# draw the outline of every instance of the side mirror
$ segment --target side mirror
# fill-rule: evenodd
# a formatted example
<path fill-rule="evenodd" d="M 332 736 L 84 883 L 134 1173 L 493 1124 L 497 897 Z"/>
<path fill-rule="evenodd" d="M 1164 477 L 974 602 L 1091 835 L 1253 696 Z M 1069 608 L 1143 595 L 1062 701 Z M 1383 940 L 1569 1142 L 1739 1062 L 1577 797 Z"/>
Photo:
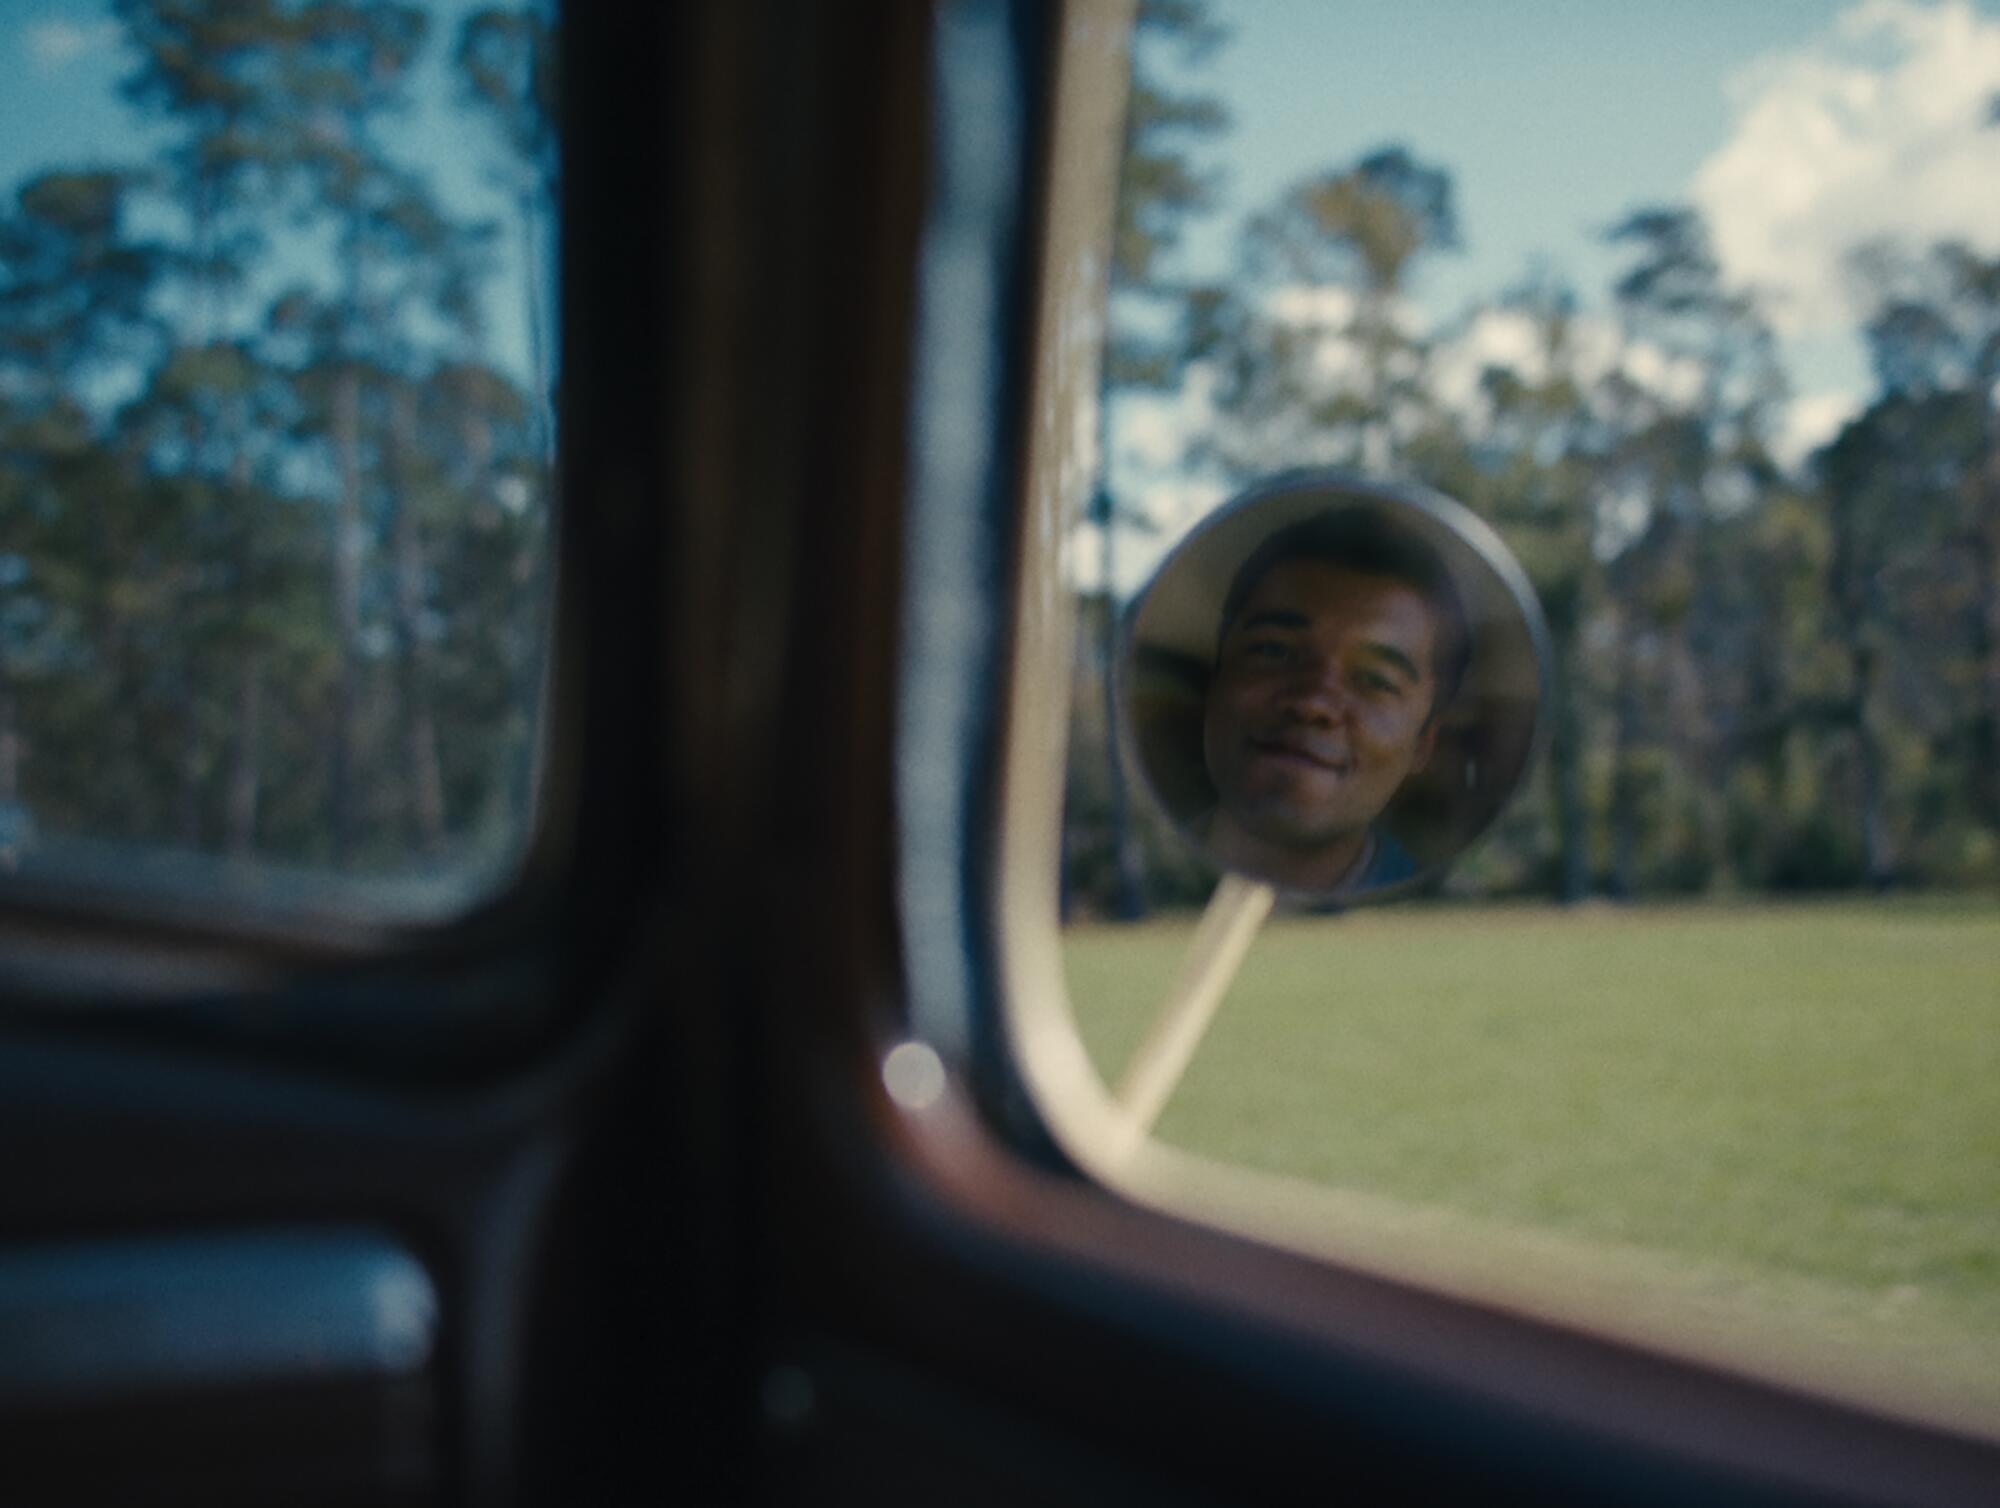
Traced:
<path fill-rule="evenodd" d="M 1547 635 L 1539 605 L 1520 565 L 1493 531 L 1462 506 L 1435 492 L 1321 472 L 1293 472 L 1258 485 L 1208 515 L 1166 558 L 1127 612 L 1119 670 L 1123 733 L 1150 792 L 1178 829 L 1223 869 L 1298 895 L 1347 902 L 1407 894 L 1436 876 L 1491 826 L 1526 774 L 1538 739 L 1547 684 Z"/>

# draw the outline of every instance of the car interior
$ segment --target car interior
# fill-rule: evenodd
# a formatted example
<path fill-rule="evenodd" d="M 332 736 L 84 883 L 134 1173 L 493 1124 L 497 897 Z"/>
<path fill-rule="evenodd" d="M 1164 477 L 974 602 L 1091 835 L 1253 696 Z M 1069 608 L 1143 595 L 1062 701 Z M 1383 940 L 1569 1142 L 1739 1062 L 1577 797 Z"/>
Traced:
<path fill-rule="evenodd" d="M 1054 914 L 1071 618 L 1053 518 L 1075 395 L 1096 381 L 1087 313 L 1104 289 L 1085 252 L 1107 233 L 1132 8 L 1089 0 L 961 0 L 851 7 L 782 0 L 562 7 L 554 582 L 532 824 L 502 884 L 443 918 L 354 907 L 333 890 L 262 903 L 101 869 L 0 872 L 0 1500 L 10 1504 L 502 1505 L 665 1502 L 1970 1504 L 2000 1500 L 2000 1435 L 1887 1411 L 1357 1265 L 1178 1206 L 1157 1166 L 1116 1153 L 1120 1109 L 1100 1087 L 1051 1114 L 1047 1090 L 1085 1075 L 1080 1049 L 1033 1003 L 1060 995 Z"/>

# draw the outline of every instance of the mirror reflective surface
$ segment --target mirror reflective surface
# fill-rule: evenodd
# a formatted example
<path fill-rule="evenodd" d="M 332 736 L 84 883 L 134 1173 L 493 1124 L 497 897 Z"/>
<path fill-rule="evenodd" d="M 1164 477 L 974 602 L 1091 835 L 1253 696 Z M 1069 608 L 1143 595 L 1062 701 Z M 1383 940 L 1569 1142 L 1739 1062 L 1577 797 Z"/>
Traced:
<path fill-rule="evenodd" d="M 1427 883 L 1489 828 L 1530 767 L 1544 704 L 1546 630 L 1531 587 L 1506 546 L 1470 512 L 1439 493 L 1319 471 L 1290 473 L 1254 487 L 1210 514 L 1167 556 L 1126 615 L 1119 673 L 1122 729 L 1147 788 L 1178 830 L 1221 868 L 1302 896 L 1357 901 L 1406 894 Z"/>

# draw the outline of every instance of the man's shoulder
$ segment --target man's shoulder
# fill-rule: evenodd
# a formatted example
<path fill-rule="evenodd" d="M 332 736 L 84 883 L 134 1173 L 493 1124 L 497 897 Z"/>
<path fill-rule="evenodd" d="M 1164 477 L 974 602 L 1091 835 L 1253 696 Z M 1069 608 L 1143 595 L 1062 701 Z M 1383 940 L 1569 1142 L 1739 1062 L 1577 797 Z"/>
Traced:
<path fill-rule="evenodd" d="M 1372 829 L 1374 851 L 1355 888 L 1374 889 L 1400 883 L 1415 876 L 1419 869 L 1416 861 L 1396 838 L 1384 828 L 1378 826 Z"/>

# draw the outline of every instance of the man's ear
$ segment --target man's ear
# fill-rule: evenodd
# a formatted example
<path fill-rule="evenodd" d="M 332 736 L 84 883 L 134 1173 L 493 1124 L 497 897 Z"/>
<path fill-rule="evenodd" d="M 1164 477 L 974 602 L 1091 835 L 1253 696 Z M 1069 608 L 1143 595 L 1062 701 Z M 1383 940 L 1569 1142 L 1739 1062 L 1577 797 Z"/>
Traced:
<path fill-rule="evenodd" d="M 1437 720 L 1433 719 L 1425 724 L 1415 743 L 1413 758 L 1408 773 L 1413 775 L 1424 769 L 1434 752 L 1437 730 Z"/>

